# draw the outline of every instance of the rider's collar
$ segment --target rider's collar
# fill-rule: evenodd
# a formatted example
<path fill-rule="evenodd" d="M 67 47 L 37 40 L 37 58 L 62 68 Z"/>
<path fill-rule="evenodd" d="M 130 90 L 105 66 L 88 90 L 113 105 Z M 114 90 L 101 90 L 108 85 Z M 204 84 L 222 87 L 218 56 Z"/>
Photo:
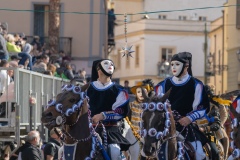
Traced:
<path fill-rule="evenodd" d="M 190 76 L 187 72 L 187 74 L 183 76 L 180 78 L 173 76 L 172 81 L 176 84 L 182 84 L 186 82 L 186 80 L 187 82 Z"/>
<path fill-rule="evenodd" d="M 110 79 L 110 81 L 106 83 L 103 83 L 98 80 L 96 81 L 93 82 L 93 83 L 95 87 L 99 89 L 103 89 L 108 87 L 113 83 Z"/>

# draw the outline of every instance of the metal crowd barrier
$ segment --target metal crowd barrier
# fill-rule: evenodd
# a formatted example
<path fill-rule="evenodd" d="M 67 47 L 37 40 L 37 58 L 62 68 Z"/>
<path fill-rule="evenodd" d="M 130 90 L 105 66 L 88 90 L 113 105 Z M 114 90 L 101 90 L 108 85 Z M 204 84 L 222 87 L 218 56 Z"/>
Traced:
<path fill-rule="evenodd" d="M 8 85 L 6 83 L 5 90 L 6 97 L 3 101 L 1 96 L 0 99 L 0 103 L 3 103 L 5 100 L 7 105 L 6 113 L 4 117 L 0 117 L 0 122 L 5 122 L 8 124 L 4 126 L 0 126 L 0 132 L 7 131 L 11 132 L 15 132 L 17 143 L 19 138 L 18 135 L 20 135 L 20 128 L 24 126 L 29 127 L 30 130 L 34 129 L 35 131 L 41 124 L 41 115 L 44 107 L 47 103 L 49 99 L 56 99 L 57 94 L 61 92 L 61 86 L 69 82 L 68 80 L 64 80 L 60 78 L 55 77 L 19 68 L 0 68 L 0 70 L 14 70 L 14 81 L 13 79 L 14 84 Z M 30 97 L 35 98 L 36 102 L 35 104 L 30 103 Z M 15 106 L 15 111 L 12 111 L 12 102 Z M 1 84 L 1 78 L 0 80 L 0 86 Z M 14 96 L 10 96 L 11 93 Z"/>

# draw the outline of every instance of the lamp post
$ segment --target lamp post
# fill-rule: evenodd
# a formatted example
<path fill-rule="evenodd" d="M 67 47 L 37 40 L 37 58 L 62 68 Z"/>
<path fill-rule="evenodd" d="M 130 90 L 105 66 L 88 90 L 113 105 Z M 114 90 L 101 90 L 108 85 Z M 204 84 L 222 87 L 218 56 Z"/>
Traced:
<path fill-rule="evenodd" d="M 215 60 L 217 57 L 215 57 L 215 54 L 209 53 L 207 57 L 207 67 L 208 65 L 207 69 L 206 76 L 210 77 L 213 76 L 214 80 L 213 78 L 214 82 L 215 90 L 218 88 L 216 87 L 218 80 L 217 82 L 217 77 L 215 76 L 220 75 L 222 76 L 223 71 L 225 71 L 229 68 L 228 67 L 227 65 L 220 64 L 220 61 L 219 64 L 216 64 Z M 240 52 L 239 54 L 239 62 L 240 60 Z M 220 60 L 220 57 L 218 57 L 219 58 Z M 222 81 L 221 83 L 223 83 Z"/>

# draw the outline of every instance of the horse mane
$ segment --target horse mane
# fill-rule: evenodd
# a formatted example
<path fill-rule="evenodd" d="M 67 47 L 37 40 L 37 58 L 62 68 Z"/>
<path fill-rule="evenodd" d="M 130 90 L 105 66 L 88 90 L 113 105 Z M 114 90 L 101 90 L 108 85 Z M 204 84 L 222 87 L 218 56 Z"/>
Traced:
<path fill-rule="evenodd" d="M 143 88 L 141 88 L 142 90 L 142 94 L 144 98 L 144 102 L 148 102 L 146 103 L 152 102 L 156 102 L 154 103 L 161 102 L 165 102 L 168 98 L 171 92 L 171 88 L 172 89 L 171 87 L 162 97 L 156 95 L 156 94 L 150 97 L 148 96 Z"/>
<path fill-rule="evenodd" d="M 86 91 L 90 85 L 90 83 L 88 83 L 84 85 L 81 87 L 82 92 Z"/>

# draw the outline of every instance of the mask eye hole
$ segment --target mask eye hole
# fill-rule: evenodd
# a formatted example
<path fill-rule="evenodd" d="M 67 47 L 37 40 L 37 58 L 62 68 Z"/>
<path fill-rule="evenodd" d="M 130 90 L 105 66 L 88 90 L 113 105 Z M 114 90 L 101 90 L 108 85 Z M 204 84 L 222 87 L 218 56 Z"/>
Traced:
<path fill-rule="evenodd" d="M 152 137 L 156 136 L 157 132 L 155 128 L 151 128 L 150 130 L 149 128 L 148 135 Z"/>
<path fill-rule="evenodd" d="M 52 99 L 48 101 L 48 106 L 50 106 L 54 105 L 56 101 Z"/>
<path fill-rule="evenodd" d="M 60 112 L 62 111 L 63 105 L 59 103 L 57 105 L 56 103 L 56 107 L 55 105 L 57 111 Z"/>
<path fill-rule="evenodd" d="M 142 130 L 140 132 L 141 137 L 146 137 L 147 133 L 146 129 Z"/>
<path fill-rule="evenodd" d="M 148 107 L 148 104 L 146 103 L 142 103 L 142 105 L 141 105 L 143 110 L 146 111 Z"/>
<path fill-rule="evenodd" d="M 164 107 L 163 103 L 160 102 L 156 104 L 156 107 L 158 111 L 163 111 Z"/>
<path fill-rule="evenodd" d="M 149 111 L 154 111 L 156 108 L 156 104 L 152 102 L 153 103 L 149 103 L 148 107 Z"/>
<path fill-rule="evenodd" d="M 156 139 L 160 139 L 163 135 L 163 133 L 162 132 L 158 132 L 156 135 Z"/>
<path fill-rule="evenodd" d="M 169 128 L 171 124 L 170 120 L 166 120 L 165 123 L 165 127 L 168 128 Z"/>

